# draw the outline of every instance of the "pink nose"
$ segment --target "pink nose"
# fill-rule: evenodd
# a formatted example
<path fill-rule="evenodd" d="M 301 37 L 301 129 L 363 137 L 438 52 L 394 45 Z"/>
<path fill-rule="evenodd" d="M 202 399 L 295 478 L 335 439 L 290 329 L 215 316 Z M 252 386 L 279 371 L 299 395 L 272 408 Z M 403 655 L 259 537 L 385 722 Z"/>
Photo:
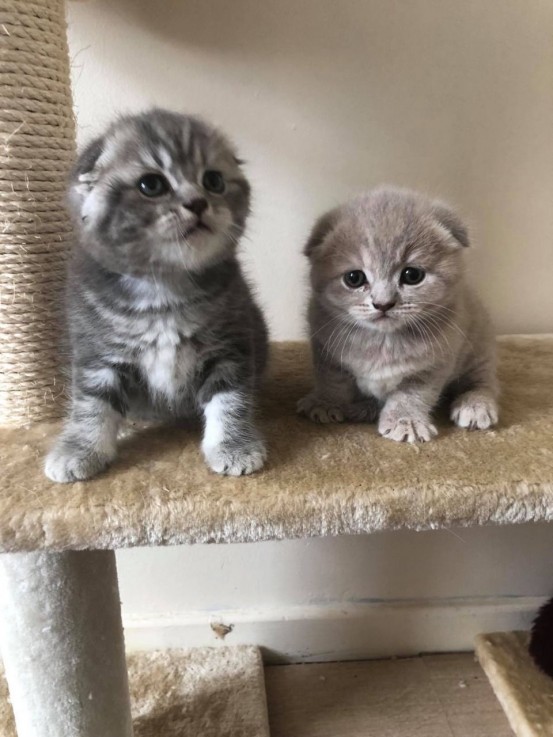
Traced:
<path fill-rule="evenodd" d="M 381 304 L 373 302 L 373 306 L 375 309 L 380 311 L 384 313 L 390 310 L 394 307 L 396 303 L 395 302 L 391 302 L 383 304 Z"/>

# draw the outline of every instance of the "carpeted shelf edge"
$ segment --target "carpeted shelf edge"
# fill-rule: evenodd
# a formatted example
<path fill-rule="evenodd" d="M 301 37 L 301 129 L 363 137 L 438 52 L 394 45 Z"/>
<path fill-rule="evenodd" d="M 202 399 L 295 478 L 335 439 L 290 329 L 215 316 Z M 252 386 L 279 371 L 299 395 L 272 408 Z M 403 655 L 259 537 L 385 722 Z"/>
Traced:
<path fill-rule="evenodd" d="M 223 512 L 217 509 L 212 520 L 207 513 L 199 525 L 190 525 L 189 521 L 197 512 L 197 506 L 189 507 L 184 499 L 178 509 L 174 508 L 165 516 L 156 503 L 152 508 L 132 509 L 134 518 L 126 523 L 122 514 L 118 527 L 125 532 L 116 540 L 112 530 L 105 536 L 103 507 L 98 508 L 97 525 L 93 521 L 96 515 L 88 509 L 89 518 L 86 530 L 79 526 L 78 514 L 69 515 L 65 520 L 55 518 L 57 534 L 63 529 L 63 545 L 51 540 L 43 519 L 37 516 L 35 530 L 26 514 L 25 525 L 29 539 L 28 545 L 18 537 L 19 524 L 17 519 L 13 519 L 13 539 L 3 531 L 0 553 L 31 552 L 42 549 L 58 552 L 69 550 L 108 550 L 121 548 L 205 544 L 243 543 L 349 535 L 371 534 L 376 532 L 401 530 L 426 531 L 454 527 L 492 526 L 553 521 L 553 484 L 532 484 L 524 483 L 472 488 L 461 483 L 452 482 L 441 487 L 439 491 L 414 486 L 399 490 L 391 489 L 390 494 L 399 493 L 392 511 L 388 502 L 373 503 L 361 492 L 358 500 L 342 506 L 339 500 L 325 499 L 323 503 L 313 503 L 317 490 L 296 496 L 297 511 L 287 506 L 281 510 L 274 510 L 270 519 L 254 519 L 248 508 Z M 458 506 L 466 500 L 471 508 L 455 513 L 447 505 L 447 499 L 453 499 Z M 418 514 L 408 498 L 416 494 L 427 510 Z M 136 523 L 136 515 L 149 522 L 142 526 Z M 472 507 L 472 501 L 477 493 L 478 507 Z M 511 500 L 516 495 L 516 506 Z M 176 530 L 175 519 L 180 521 Z"/>

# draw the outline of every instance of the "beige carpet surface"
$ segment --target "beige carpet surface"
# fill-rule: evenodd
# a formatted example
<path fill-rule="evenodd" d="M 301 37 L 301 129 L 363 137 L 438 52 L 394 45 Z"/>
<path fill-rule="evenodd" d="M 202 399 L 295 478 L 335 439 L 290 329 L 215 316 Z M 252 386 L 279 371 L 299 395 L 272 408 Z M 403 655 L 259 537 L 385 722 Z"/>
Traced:
<path fill-rule="evenodd" d="M 136 431 L 123 441 L 119 459 L 109 471 L 91 482 L 60 486 L 43 477 L 42 460 L 58 428 L 52 425 L 38 425 L 29 430 L 0 429 L 0 552 L 39 549 L 117 548 L 139 545 L 245 541 L 368 532 L 396 528 L 425 529 L 447 526 L 553 520 L 553 337 L 511 337 L 500 340 L 501 424 L 491 432 L 470 432 L 454 428 L 444 416 L 437 439 L 424 445 L 399 444 L 381 438 L 373 425 L 318 426 L 295 415 L 295 403 L 310 387 L 309 355 L 305 343 L 274 344 L 272 370 L 264 390 L 261 421 L 269 443 L 270 455 L 268 467 L 254 477 L 226 478 L 209 473 L 200 456 L 198 431 L 171 428 Z"/>
<path fill-rule="evenodd" d="M 529 634 L 525 632 L 505 632 L 482 635 L 476 639 L 476 653 L 482 667 L 488 677 L 494 691 L 506 714 L 512 729 L 517 737 L 548 737 L 553 734 L 553 680 L 541 672 L 535 665 L 528 653 Z"/>
<path fill-rule="evenodd" d="M 128 660 L 133 719 L 134 737 L 269 737 L 268 721 L 262 661 L 258 650 L 253 647 L 222 647 L 132 654 Z M 3 677 L 0 681 L 0 737 L 16 737 L 6 683 Z"/>

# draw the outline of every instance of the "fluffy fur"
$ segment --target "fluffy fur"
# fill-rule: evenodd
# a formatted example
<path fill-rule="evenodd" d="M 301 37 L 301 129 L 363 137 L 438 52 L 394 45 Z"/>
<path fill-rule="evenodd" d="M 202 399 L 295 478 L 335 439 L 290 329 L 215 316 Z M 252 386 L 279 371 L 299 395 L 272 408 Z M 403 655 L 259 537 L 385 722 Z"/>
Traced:
<path fill-rule="evenodd" d="M 531 655 L 538 666 L 547 674 L 553 678 L 553 598 L 540 609 L 533 623 L 531 634 L 529 649 Z"/>
<path fill-rule="evenodd" d="M 237 475 L 259 470 L 266 457 L 265 447 L 253 421 L 255 391 L 266 360 L 267 334 L 263 318 L 243 277 L 235 253 L 249 210 L 250 188 L 231 145 L 220 132 L 198 119 L 156 109 L 144 114 L 120 119 L 83 151 L 75 167 L 69 187 L 69 200 L 77 237 L 68 278 L 68 320 L 72 351 L 72 392 L 70 413 L 61 436 L 46 460 L 46 475 L 54 481 L 68 482 L 92 477 L 115 459 L 118 428 L 125 414 L 162 418 L 201 417 L 205 424 L 203 450 L 207 463 L 216 472 Z"/>
<path fill-rule="evenodd" d="M 325 214 L 315 225 L 304 251 L 310 259 L 312 295 L 308 312 L 315 373 L 315 389 L 299 402 L 298 410 L 317 422 L 377 421 L 380 434 L 395 441 L 429 441 L 437 432 L 430 415 L 441 397 L 446 394 L 452 399 L 451 418 L 460 427 L 486 429 L 498 422 L 494 340 L 485 310 L 465 281 L 462 252 L 468 245 L 468 234 L 461 220 L 446 206 L 405 190 L 377 189 Z M 406 278 L 422 274 L 420 284 L 405 283 Z"/>

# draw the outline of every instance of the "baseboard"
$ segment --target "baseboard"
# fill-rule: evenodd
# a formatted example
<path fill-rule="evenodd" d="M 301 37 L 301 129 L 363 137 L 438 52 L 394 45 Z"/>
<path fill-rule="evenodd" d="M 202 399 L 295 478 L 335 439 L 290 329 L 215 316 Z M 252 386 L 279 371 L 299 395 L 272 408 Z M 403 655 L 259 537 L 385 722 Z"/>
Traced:
<path fill-rule="evenodd" d="M 528 628 L 538 608 L 545 600 L 540 597 L 507 597 L 498 598 L 416 601 L 356 602 L 340 606 L 321 604 L 300 607 L 179 613 L 160 616 L 124 616 L 127 649 L 131 651 L 164 648 L 182 648 L 222 644 L 253 644 L 262 646 L 267 662 L 307 662 L 366 659 L 412 655 L 424 652 L 439 652 L 472 650 L 475 635 L 482 632 L 522 629 Z"/>

